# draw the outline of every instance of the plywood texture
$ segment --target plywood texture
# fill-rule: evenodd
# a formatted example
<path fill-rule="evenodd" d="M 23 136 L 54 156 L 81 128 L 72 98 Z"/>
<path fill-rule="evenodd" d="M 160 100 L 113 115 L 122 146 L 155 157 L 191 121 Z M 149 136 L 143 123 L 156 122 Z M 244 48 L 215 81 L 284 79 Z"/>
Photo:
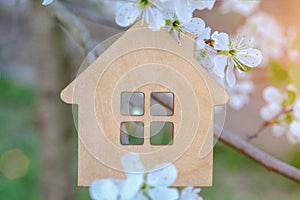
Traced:
<path fill-rule="evenodd" d="M 120 160 L 123 155 L 128 152 L 140 153 L 141 158 L 148 170 L 161 163 L 168 162 L 174 163 L 178 170 L 178 177 L 173 186 L 212 186 L 213 154 L 213 106 L 222 105 L 228 101 L 228 95 L 224 89 L 210 77 L 208 73 L 193 59 L 194 40 L 189 34 L 181 39 L 181 46 L 164 30 L 153 32 L 138 23 L 130 29 L 111 46 L 90 66 L 62 91 L 61 96 L 65 102 L 79 105 L 78 120 L 79 143 L 78 156 L 78 185 L 87 187 L 93 180 L 112 177 L 117 178 L 124 178 Z M 123 91 L 141 92 L 145 93 L 145 112 L 143 116 L 123 116 L 120 112 L 120 96 Z M 125 121 L 144 121 L 144 128 L 145 140 L 143 146 L 121 145 L 120 140 L 120 124 Z M 174 123 L 174 140 L 172 145 L 162 146 L 156 146 L 150 145 L 150 130 L 149 126 L 152 121 L 168 121 Z M 150 116 L 150 96 L 152 92 L 174 92 L 174 116 Z"/>

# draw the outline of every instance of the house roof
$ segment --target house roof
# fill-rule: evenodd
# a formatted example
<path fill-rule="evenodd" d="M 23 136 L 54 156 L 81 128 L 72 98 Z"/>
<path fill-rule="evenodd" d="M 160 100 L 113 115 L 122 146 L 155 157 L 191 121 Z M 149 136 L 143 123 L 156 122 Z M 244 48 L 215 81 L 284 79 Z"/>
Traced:
<path fill-rule="evenodd" d="M 77 84 L 86 84 L 87 80 L 91 80 L 92 74 L 97 74 L 101 75 L 109 64 L 120 56 L 135 50 L 148 49 L 161 49 L 170 51 L 175 52 L 197 68 L 197 70 L 206 82 L 210 92 L 214 105 L 223 105 L 227 103 L 229 99 L 229 96 L 225 89 L 214 80 L 208 73 L 194 58 L 194 39 L 193 35 L 189 34 L 184 34 L 184 37 L 181 38 L 181 45 L 179 45 L 165 29 L 161 29 L 160 31 L 154 32 L 142 25 L 138 22 L 128 30 L 101 55 L 95 61 L 61 92 L 61 99 L 67 103 L 73 104 L 77 102 L 74 101 L 74 95 L 76 92 L 75 88 Z"/>

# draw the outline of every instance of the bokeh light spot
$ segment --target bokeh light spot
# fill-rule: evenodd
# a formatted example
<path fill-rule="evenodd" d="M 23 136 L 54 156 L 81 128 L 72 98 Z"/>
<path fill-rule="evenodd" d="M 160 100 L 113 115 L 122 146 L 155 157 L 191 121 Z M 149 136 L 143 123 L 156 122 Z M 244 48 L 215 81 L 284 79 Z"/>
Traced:
<path fill-rule="evenodd" d="M 1 157 L 0 164 L 0 170 L 4 175 L 7 179 L 11 180 L 20 178 L 26 175 L 29 167 L 30 161 L 30 159 L 19 149 L 15 149 L 3 153 Z"/>

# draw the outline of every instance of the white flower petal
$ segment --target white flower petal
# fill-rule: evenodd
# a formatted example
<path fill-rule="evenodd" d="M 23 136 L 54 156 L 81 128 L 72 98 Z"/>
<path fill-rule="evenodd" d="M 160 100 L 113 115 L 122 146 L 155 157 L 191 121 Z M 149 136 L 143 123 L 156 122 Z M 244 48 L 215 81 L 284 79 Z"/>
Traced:
<path fill-rule="evenodd" d="M 148 198 L 143 195 L 144 194 L 138 193 L 140 194 L 136 194 L 138 195 L 134 197 L 133 200 L 150 200 Z"/>
<path fill-rule="evenodd" d="M 99 180 L 92 182 L 92 183 L 89 189 L 91 198 L 94 200 L 117 200 L 119 193 L 119 191 L 117 187 L 113 182 L 111 179 L 105 179 L 103 180 Z"/>
<path fill-rule="evenodd" d="M 272 124 L 271 130 L 272 128 L 272 133 L 277 137 L 281 137 L 286 132 L 286 128 L 278 124 L 274 124 L 273 126 Z"/>
<path fill-rule="evenodd" d="M 214 48 L 218 50 L 229 50 L 229 40 L 230 42 L 228 34 L 224 33 L 220 33 L 216 31 L 212 35 L 212 39 L 214 40 L 215 44 L 214 43 Z"/>
<path fill-rule="evenodd" d="M 45 6 L 46 6 L 52 3 L 54 0 L 43 0 L 42 5 Z"/>
<path fill-rule="evenodd" d="M 144 181 L 144 176 L 139 174 L 134 174 L 128 175 L 127 173 L 127 178 L 123 183 L 122 188 L 120 192 L 120 196 L 122 200 L 130 200 L 137 195 L 138 192 L 142 186 Z"/>
<path fill-rule="evenodd" d="M 167 187 L 173 184 L 175 181 L 177 177 L 177 171 L 176 167 L 172 164 L 165 163 L 163 164 L 158 165 L 153 169 L 151 171 L 147 177 L 147 184 L 152 186 L 156 186 Z"/>
<path fill-rule="evenodd" d="M 231 87 L 232 89 L 233 85 L 234 87 L 236 83 L 236 79 L 234 71 L 234 66 L 232 62 L 227 68 L 226 73 L 226 80 L 230 88 Z"/>
<path fill-rule="evenodd" d="M 142 11 L 139 7 L 137 3 L 127 3 L 119 9 L 116 13 L 116 19 L 115 19 L 117 24 L 122 27 L 127 27 L 133 24 L 141 14 L 142 12 Z"/>
<path fill-rule="evenodd" d="M 266 102 L 270 103 L 274 103 L 281 104 L 283 101 L 283 96 L 280 90 L 275 87 L 271 86 L 270 86 L 266 88 L 265 88 L 263 92 L 263 97 L 266 101 Z"/>
<path fill-rule="evenodd" d="M 212 28 L 209 27 L 205 28 L 203 32 L 197 37 L 200 39 L 204 39 L 202 40 L 209 39 L 211 38 L 211 29 Z"/>
<path fill-rule="evenodd" d="M 144 167 L 143 163 L 140 160 L 139 154 L 135 153 L 127 153 L 129 154 L 125 154 L 122 158 L 121 161 L 123 168 L 126 173 L 141 174 L 143 174 L 145 170 Z"/>
<path fill-rule="evenodd" d="M 194 34 L 196 38 L 197 37 L 205 30 L 205 22 L 200 18 L 191 18 L 193 19 L 189 22 L 185 23 L 183 23 L 184 28 L 183 29 L 184 32 L 188 32 Z"/>
<path fill-rule="evenodd" d="M 300 139 L 300 121 L 293 121 L 290 125 L 290 129 L 289 129 L 292 135 L 297 138 Z"/>
<path fill-rule="evenodd" d="M 210 10 L 212 9 L 215 3 L 215 0 L 189 0 L 190 4 L 196 9 L 201 10 L 207 9 L 206 8 Z"/>
<path fill-rule="evenodd" d="M 157 0 L 153 2 L 158 8 L 163 8 L 165 10 L 175 10 L 177 3 L 177 1 L 171 0 L 158 0 L 157 2 Z"/>
<path fill-rule="evenodd" d="M 177 189 L 173 188 L 170 188 L 158 187 L 153 189 L 152 189 L 148 191 L 149 196 L 154 200 L 177 200 L 179 197 L 179 193 Z"/>
<path fill-rule="evenodd" d="M 249 49 L 241 50 L 237 51 L 237 53 L 236 58 L 241 62 L 246 65 L 250 67 L 256 67 L 261 64 L 262 60 L 262 55 L 261 51 L 260 51 L 256 49 L 248 48 Z"/>
<path fill-rule="evenodd" d="M 297 101 L 296 101 L 295 105 L 294 103 L 293 113 L 295 116 L 299 118 L 300 121 L 300 100 L 299 100 Z"/>
<path fill-rule="evenodd" d="M 237 87 L 240 93 L 248 94 L 252 92 L 254 88 L 254 85 L 252 81 L 248 80 L 242 82 L 238 84 L 237 83 Z"/>
<path fill-rule="evenodd" d="M 192 14 L 194 9 L 188 4 L 186 0 L 177 0 L 177 4 L 175 9 L 176 13 L 176 14 L 178 18 L 181 22 L 189 22 L 192 18 Z"/>
<path fill-rule="evenodd" d="M 181 193 L 180 198 L 180 200 L 202 200 L 204 199 L 197 194 L 200 193 L 201 189 L 197 188 L 194 188 L 190 186 L 185 188 L 184 188 Z"/>
<path fill-rule="evenodd" d="M 264 107 L 260 110 L 260 114 L 263 119 L 267 121 L 272 119 L 278 115 L 282 110 L 282 109 L 281 105 L 280 105 L 273 103 L 274 104 L 270 104 Z"/>
<path fill-rule="evenodd" d="M 162 14 L 159 10 L 155 8 L 150 7 L 145 10 L 146 14 L 144 15 L 147 16 L 145 20 L 149 27 L 152 31 L 159 31 L 161 27 L 164 27 L 165 25 L 165 19 L 164 19 Z"/>
<path fill-rule="evenodd" d="M 234 109 L 237 110 L 238 110 L 242 109 L 245 105 L 246 104 L 250 101 L 249 100 L 248 96 L 238 95 L 232 95 L 231 93 L 230 97 L 229 106 Z"/>
<path fill-rule="evenodd" d="M 221 77 L 222 79 L 224 76 L 224 72 L 226 65 L 227 67 L 228 60 L 227 62 L 227 57 L 224 55 L 217 55 L 214 59 L 214 64 L 216 68 L 217 72 L 217 75 Z"/>
<path fill-rule="evenodd" d="M 288 132 L 287 137 L 288 141 L 292 144 L 297 144 L 299 142 L 295 136 L 290 132 Z"/>

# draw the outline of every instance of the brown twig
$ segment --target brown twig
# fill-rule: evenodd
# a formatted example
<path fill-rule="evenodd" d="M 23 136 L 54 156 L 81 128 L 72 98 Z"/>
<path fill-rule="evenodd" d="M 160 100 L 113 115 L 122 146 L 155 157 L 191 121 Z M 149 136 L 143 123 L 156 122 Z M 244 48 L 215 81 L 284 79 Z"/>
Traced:
<path fill-rule="evenodd" d="M 285 177 L 298 183 L 300 183 L 300 170 L 284 162 L 279 160 L 259 149 L 251 144 L 240 137 L 228 131 L 223 130 L 221 135 L 220 137 L 220 141 L 234 149 L 240 152 L 246 156 L 252 159 L 267 169 L 267 170 L 275 172 Z M 218 127 L 214 127 L 217 128 L 218 130 Z"/>
<path fill-rule="evenodd" d="M 258 138 L 259 134 L 266 128 L 271 125 L 275 123 L 275 121 L 273 120 L 268 121 L 264 122 L 262 126 L 259 128 L 257 132 L 251 135 L 247 136 L 247 140 L 248 142 L 256 138 Z"/>
<path fill-rule="evenodd" d="M 283 109 L 280 113 L 270 120 L 264 122 L 263 124 L 256 133 L 247 136 L 247 141 L 250 141 L 258 137 L 261 132 L 266 128 L 278 122 L 278 120 L 280 117 L 280 116 L 293 112 L 293 109 Z"/>

